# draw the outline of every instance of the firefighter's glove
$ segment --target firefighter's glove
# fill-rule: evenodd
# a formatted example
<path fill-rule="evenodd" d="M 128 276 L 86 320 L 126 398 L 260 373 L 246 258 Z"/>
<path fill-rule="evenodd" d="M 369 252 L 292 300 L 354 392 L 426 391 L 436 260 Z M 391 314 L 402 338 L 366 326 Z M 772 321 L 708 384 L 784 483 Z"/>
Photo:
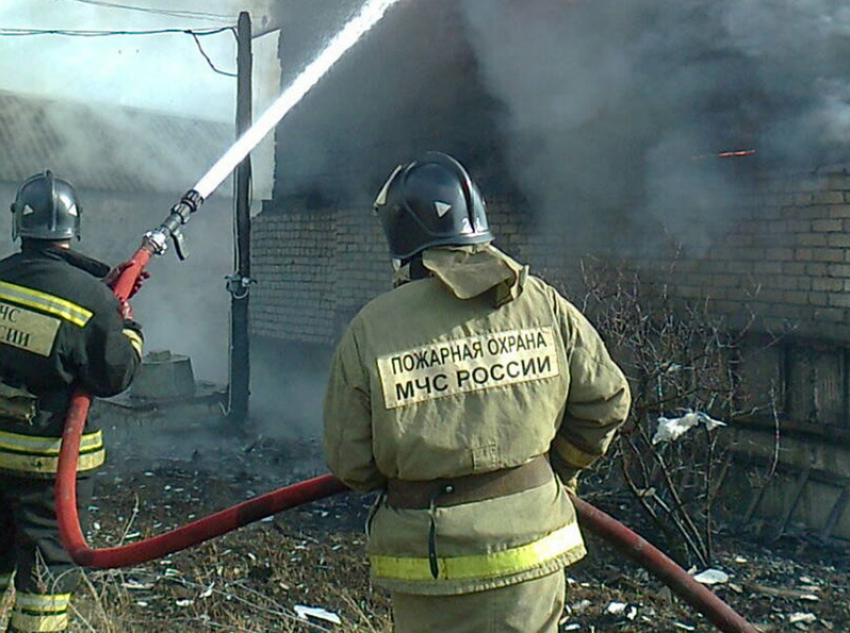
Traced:
<path fill-rule="evenodd" d="M 133 321 L 134 319 L 131 305 L 130 304 L 128 299 L 118 298 L 119 306 L 119 313 L 122 318 L 126 321 Z"/>
<path fill-rule="evenodd" d="M 554 468 L 565 488 L 574 495 L 578 495 L 578 480 L 581 469 L 567 466 L 563 464 L 558 464 L 557 466 L 553 463 Z"/>
<path fill-rule="evenodd" d="M 568 479 L 562 480 L 565 488 L 574 495 L 578 496 L 578 473 L 576 473 Z"/>
<path fill-rule="evenodd" d="M 113 290 L 118 280 L 123 272 L 132 265 L 132 261 L 125 261 L 112 268 L 107 275 L 103 278 L 103 282 Z M 131 299 L 141 288 L 144 282 L 150 277 L 150 273 L 144 270 L 142 270 L 136 279 L 129 295 Z"/>

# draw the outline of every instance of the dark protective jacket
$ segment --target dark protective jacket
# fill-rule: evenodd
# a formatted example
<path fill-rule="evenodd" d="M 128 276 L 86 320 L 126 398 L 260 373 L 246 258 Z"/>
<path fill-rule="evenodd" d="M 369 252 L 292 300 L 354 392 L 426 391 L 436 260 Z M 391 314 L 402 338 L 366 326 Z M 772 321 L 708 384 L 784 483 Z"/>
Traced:
<path fill-rule="evenodd" d="M 518 467 L 547 454 L 565 486 L 574 486 L 574 476 L 604 454 L 630 409 L 629 385 L 593 327 L 579 311 L 551 287 L 491 245 L 427 249 L 422 258 L 428 277 L 407 282 L 368 303 L 348 327 L 334 355 L 325 402 L 325 455 L 331 469 L 347 486 L 363 491 L 385 488 L 393 480 L 416 483 L 481 474 Z M 382 497 L 371 519 L 367 551 L 374 582 L 395 592 L 438 595 L 471 593 L 540 578 L 580 559 L 586 552 L 573 507 L 560 482 L 551 477 L 547 484 L 511 494 L 452 506 L 411 509 L 394 506 Z"/>
<path fill-rule="evenodd" d="M 74 384 L 78 384 L 94 396 L 106 397 L 116 395 L 128 387 L 140 362 L 143 342 L 139 325 L 120 316 L 118 301 L 100 279 L 110 270 L 108 266 L 70 250 L 25 245 L 22 251 L 0 261 L 0 427 L 0 471 L 26 476 L 51 477 L 56 473 L 61 438 Z M 101 466 L 105 457 L 101 432 L 88 421 L 81 442 L 78 470 L 85 471 Z"/>

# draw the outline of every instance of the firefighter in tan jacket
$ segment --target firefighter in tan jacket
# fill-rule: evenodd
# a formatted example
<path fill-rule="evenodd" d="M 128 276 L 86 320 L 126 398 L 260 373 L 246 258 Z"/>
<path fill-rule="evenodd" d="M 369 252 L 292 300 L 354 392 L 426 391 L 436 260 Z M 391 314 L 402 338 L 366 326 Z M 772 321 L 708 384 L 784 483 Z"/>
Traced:
<path fill-rule="evenodd" d="M 373 581 L 391 592 L 396 631 L 555 632 L 564 604 L 564 568 L 586 554 L 573 507 L 563 488 L 574 488 L 578 473 L 601 457 L 626 417 L 631 399 L 627 383 L 591 324 L 556 291 L 492 245 L 483 199 L 464 168 L 448 155 L 433 152 L 393 172 L 375 202 L 396 266 L 395 288 L 367 304 L 348 327 L 334 355 L 325 402 L 325 454 L 331 470 L 346 484 L 358 491 L 382 491 L 369 522 L 368 553 Z"/>

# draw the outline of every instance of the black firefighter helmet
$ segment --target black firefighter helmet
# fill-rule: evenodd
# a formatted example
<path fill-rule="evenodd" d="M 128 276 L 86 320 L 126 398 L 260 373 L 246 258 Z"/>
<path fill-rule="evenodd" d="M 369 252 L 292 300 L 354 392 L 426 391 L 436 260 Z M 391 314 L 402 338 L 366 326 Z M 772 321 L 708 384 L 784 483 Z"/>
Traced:
<path fill-rule="evenodd" d="M 69 182 L 56 177 L 49 171 L 32 176 L 23 182 L 18 189 L 15 201 L 10 205 L 13 216 L 12 239 L 25 238 L 57 241 L 68 240 L 80 237 L 80 218 L 82 210 L 78 202 L 75 190 Z"/>
<path fill-rule="evenodd" d="M 461 164 L 452 157 L 440 152 L 427 152 L 422 158 L 396 168 L 379 193 L 373 207 L 382 223 L 392 257 L 405 260 L 430 247 L 438 246 L 478 244 L 492 241 L 493 237 L 489 229 L 484 200 L 477 187 Z"/>

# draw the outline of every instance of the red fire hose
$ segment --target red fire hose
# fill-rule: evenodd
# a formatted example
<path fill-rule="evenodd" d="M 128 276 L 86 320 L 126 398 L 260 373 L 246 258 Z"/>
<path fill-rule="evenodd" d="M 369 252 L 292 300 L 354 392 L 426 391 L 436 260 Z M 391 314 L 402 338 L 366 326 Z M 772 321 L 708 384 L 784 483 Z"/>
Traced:
<path fill-rule="evenodd" d="M 631 558 L 664 583 L 681 598 L 701 613 L 719 630 L 728 633 L 758 633 L 758 630 L 711 591 L 694 580 L 685 570 L 659 550 L 640 536 L 609 515 L 577 497 L 571 495 L 581 527 L 601 538 Z"/>
<path fill-rule="evenodd" d="M 57 515 L 62 540 L 74 561 L 85 567 L 110 568 L 136 565 L 182 550 L 284 510 L 344 492 L 347 488 L 331 475 L 321 476 L 265 494 L 163 534 L 121 547 L 94 549 L 89 547 L 81 530 L 76 500 L 76 473 L 80 441 L 92 398 L 80 388 L 74 392 L 65 426 L 59 460 L 56 490 Z M 757 633 L 756 629 L 712 592 L 692 579 L 684 570 L 655 547 L 611 517 L 588 503 L 573 497 L 578 517 L 584 528 L 612 544 L 652 573 L 712 622 L 718 629 L 727 633 Z M 154 249 L 147 239 L 121 275 L 113 290 L 117 297 L 127 298 L 137 278 L 149 262 Z"/>

